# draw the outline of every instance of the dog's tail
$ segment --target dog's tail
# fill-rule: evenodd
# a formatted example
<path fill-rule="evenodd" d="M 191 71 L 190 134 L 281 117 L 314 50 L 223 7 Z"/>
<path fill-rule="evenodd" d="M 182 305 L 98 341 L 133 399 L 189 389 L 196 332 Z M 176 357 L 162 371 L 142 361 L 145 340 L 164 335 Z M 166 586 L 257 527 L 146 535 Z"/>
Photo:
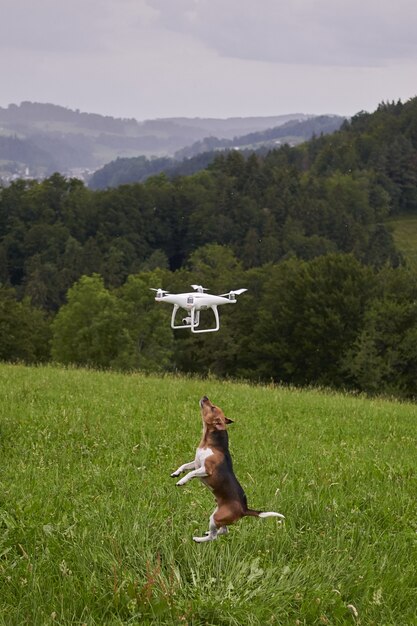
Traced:
<path fill-rule="evenodd" d="M 281 519 L 285 519 L 284 515 L 277 512 L 266 512 L 258 511 L 250 509 L 246 509 L 244 512 L 244 516 L 252 516 L 262 518 L 273 517 L 277 517 Z"/>

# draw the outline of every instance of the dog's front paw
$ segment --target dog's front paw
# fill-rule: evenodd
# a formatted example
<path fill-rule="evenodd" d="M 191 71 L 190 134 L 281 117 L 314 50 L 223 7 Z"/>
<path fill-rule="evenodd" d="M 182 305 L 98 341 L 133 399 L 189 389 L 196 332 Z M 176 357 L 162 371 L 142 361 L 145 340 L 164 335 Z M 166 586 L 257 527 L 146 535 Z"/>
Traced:
<path fill-rule="evenodd" d="M 202 537 L 194 536 L 193 539 L 196 543 L 201 543 L 215 540 L 217 538 L 217 534 L 216 534 L 209 533 Z"/>
<path fill-rule="evenodd" d="M 176 477 L 180 475 L 180 472 L 177 470 L 170 474 L 171 477 Z"/>
<path fill-rule="evenodd" d="M 176 485 L 177 486 L 182 486 L 187 482 L 186 478 L 183 478 L 177 482 Z"/>

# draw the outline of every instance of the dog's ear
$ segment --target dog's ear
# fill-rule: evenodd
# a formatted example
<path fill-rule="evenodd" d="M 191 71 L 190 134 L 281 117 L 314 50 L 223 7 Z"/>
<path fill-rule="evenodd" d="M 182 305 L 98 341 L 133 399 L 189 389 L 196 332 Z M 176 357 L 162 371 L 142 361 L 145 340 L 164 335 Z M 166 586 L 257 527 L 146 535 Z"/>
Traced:
<path fill-rule="evenodd" d="M 226 429 L 225 425 L 222 420 L 218 419 L 219 420 L 215 420 L 214 425 L 215 429 L 220 431 Z"/>
<path fill-rule="evenodd" d="M 234 423 L 234 421 L 226 417 L 225 420 L 226 423 L 229 424 Z"/>

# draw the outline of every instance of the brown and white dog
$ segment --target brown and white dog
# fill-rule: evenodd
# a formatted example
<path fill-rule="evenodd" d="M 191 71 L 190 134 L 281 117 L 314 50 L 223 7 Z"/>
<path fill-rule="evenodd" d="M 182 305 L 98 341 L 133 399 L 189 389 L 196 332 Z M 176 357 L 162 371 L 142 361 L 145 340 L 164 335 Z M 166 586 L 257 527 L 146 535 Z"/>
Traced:
<path fill-rule="evenodd" d="M 274 516 L 284 518 L 282 514 L 274 512 L 260 512 L 248 508 L 246 496 L 233 471 L 233 466 L 228 444 L 228 434 L 225 427 L 233 421 L 226 417 L 221 409 L 213 404 L 205 395 L 200 401 L 200 405 L 203 424 L 203 434 L 193 462 L 182 464 L 171 476 L 176 477 L 185 471 L 192 470 L 175 484 L 179 486 L 184 485 L 193 478 L 200 478 L 213 492 L 217 506 L 210 518 L 209 530 L 204 537 L 193 537 L 194 541 L 199 542 L 213 541 L 219 535 L 228 533 L 227 526 L 246 516 L 253 516 L 262 518 Z"/>

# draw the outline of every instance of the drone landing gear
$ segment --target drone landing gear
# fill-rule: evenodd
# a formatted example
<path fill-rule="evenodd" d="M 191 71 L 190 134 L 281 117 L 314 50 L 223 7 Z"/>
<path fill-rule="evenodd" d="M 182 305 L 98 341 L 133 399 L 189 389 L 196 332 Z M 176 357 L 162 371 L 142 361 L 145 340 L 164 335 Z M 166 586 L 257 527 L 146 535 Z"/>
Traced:
<path fill-rule="evenodd" d="M 190 311 L 190 315 L 182 319 L 183 323 L 182 325 L 176 325 L 175 322 L 176 315 L 180 305 L 175 304 L 173 308 L 172 316 L 171 321 L 171 328 L 176 329 L 190 329 L 192 333 L 201 333 L 214 332 L 219 330 L 220 323 L 219 322 L 219 316 L 216 304 L 209 307 L 207 307 L 212 309 L 214 314 L 215 320 L 215 327 L 206 329 L 198 329 L 200 321 L 200 310 L 196 310 L 193 306 Z"/>

